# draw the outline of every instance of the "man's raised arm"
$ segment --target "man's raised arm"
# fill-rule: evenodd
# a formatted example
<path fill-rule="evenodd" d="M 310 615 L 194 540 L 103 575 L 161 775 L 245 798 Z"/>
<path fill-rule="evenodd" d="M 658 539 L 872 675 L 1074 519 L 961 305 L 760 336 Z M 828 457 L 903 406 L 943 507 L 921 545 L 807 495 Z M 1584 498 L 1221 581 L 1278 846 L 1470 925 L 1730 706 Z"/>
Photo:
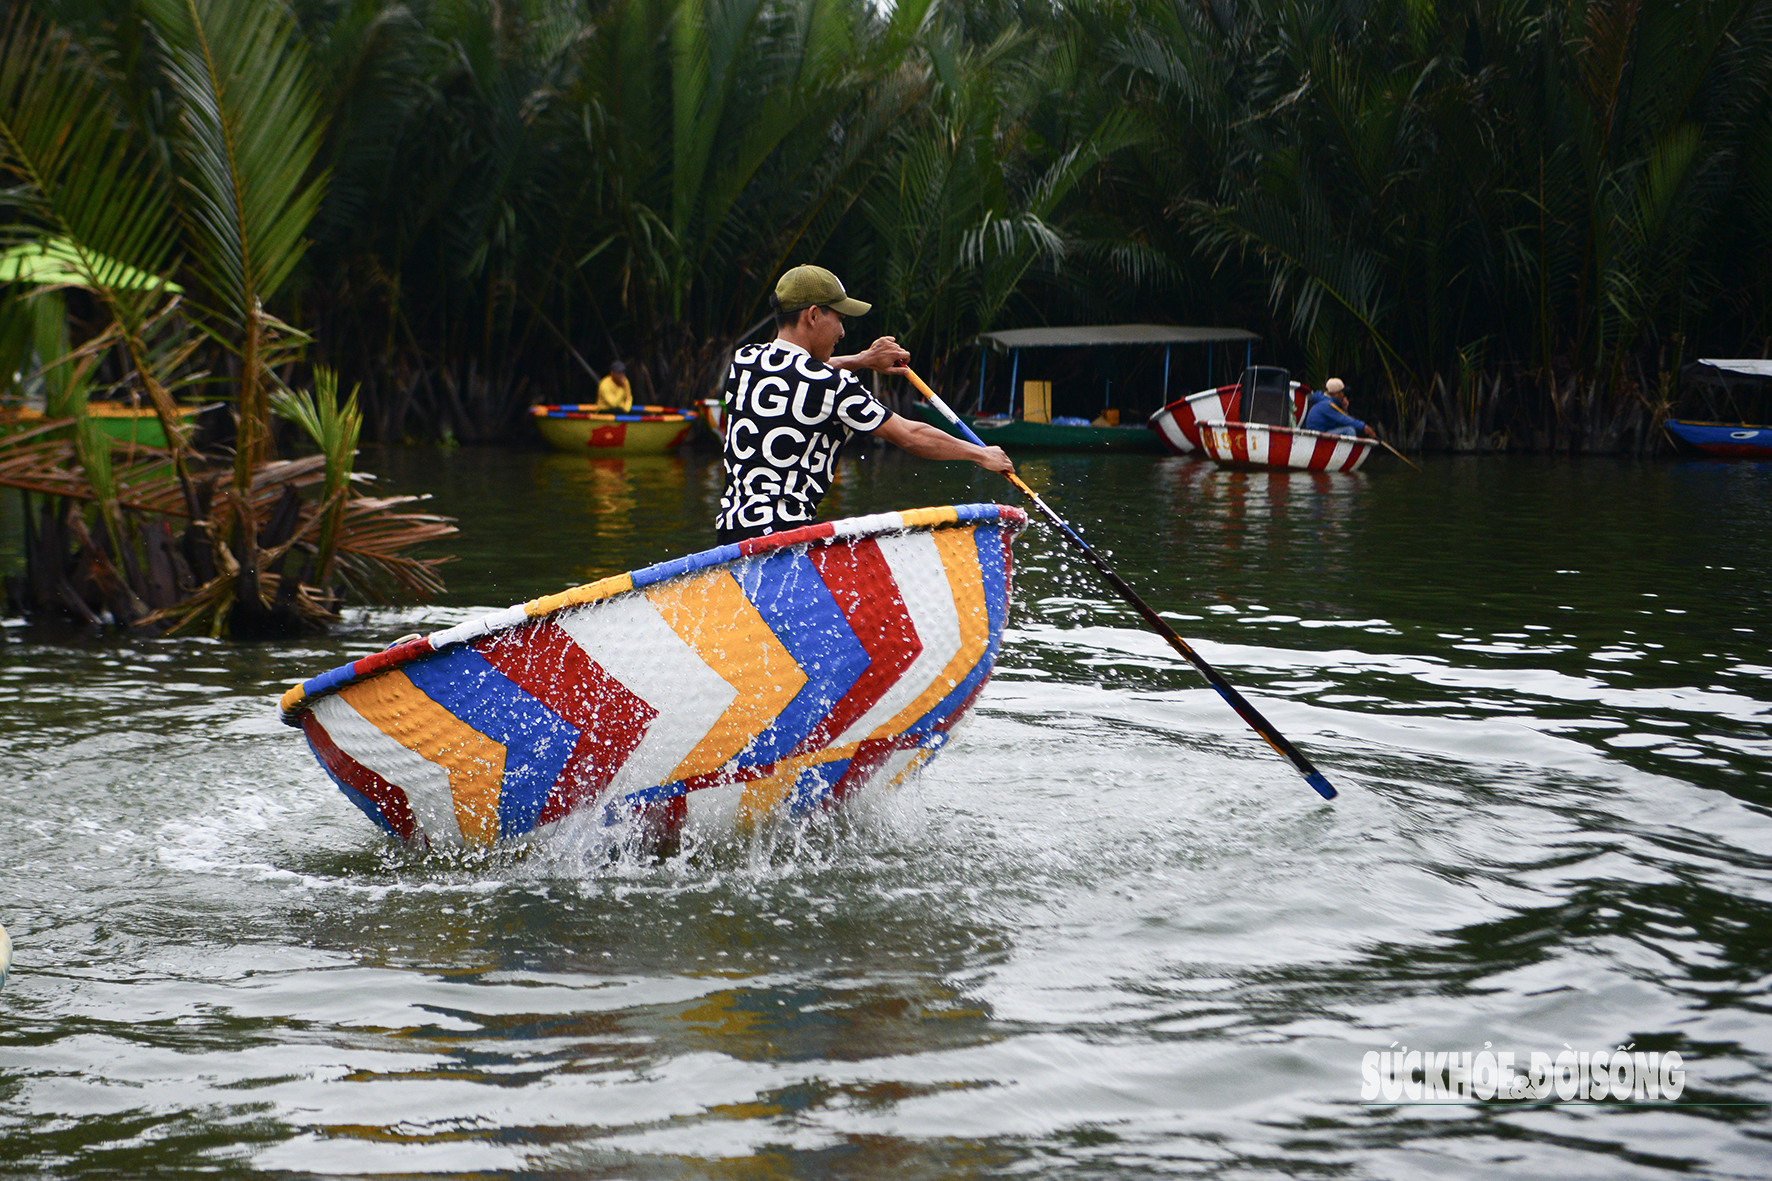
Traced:
<path fill-rule="evenodd" d="M 901 415 L 894 415 L 872 433 L 877 436 L 919 457 L 943 460 L 968 460 L 987 470 L 1007 474 L 1013 471 L 1013 464 L 1001 448 L 995 446 L 981 447 L 953 436 L 932 426 L 912 421 Z"/>
<path fill-rule="evenodd" d="M 906 371 L 910 353 L 898 345 L 894 337 L 886 336 L 877 339 L 862 353 L 840 357 L 832 356 L 828 363 L 832 368 L 853 371 L 861 369 L 870 369 L 889 374 L 900 374 Z"/>

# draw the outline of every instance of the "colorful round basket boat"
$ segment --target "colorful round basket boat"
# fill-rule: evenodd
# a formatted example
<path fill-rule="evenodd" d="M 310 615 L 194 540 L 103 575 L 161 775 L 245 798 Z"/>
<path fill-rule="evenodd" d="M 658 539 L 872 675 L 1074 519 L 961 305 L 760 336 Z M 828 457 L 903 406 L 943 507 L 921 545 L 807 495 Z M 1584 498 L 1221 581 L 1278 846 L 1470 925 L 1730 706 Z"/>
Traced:
<path fill-rule="evenodd" d="M 718 548 L 550 595 L 397 645 L 294 686 L 281 699 L 283 721 L 303 730 L 317 759 L 347 797 L 388 833 L 434 846 L 485 845 L 524 836 L 593 805 L 614 825 L 640 814 L 659 836 L 672 837 L 687 826 L 712 835 L 780 810 L 796 816 L 872 785 L 898 783 L 941 748 L 989 679 L 1007 618 L 1012 542 L 1028 521 L 1017 507 L 986 504 L 919 509 L 829 522 Z"/>
<path fill-rule="evenodd" d="M 700 416 L 697 410 L 648 405 L 637 406 L 629 413 L 598 412 L 593 405 L 578 404 L 535 405 L 529 409 L 544 440 L 557 450 L 602 456 L 658 455 L 675 449 L 684 442 Z"/>

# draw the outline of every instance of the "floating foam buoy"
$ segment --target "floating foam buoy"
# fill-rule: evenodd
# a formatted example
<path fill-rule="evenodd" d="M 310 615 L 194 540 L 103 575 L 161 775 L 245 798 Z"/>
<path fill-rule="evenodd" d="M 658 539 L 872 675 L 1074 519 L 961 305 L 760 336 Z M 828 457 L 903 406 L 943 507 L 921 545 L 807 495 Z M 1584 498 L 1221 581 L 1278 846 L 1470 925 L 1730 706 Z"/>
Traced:
<path fill-rule="evenodd" d="M 12 957 L 12 946 L 10 938 L 4 927 L 0 925 L 0 985 L 3 985 L 10 968 Z"/>

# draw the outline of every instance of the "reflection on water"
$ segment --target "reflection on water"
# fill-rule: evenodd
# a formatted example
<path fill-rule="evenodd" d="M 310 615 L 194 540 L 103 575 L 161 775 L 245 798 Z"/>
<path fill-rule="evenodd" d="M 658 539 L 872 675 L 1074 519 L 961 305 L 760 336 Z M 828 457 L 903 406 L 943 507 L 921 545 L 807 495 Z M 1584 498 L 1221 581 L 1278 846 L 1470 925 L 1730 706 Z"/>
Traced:
<path fill-rule="evenodd" d="M 1226 573 L 1252 564 L 1295 565 L 1329 575 L 1346 574 L 1348 528 L 1370 494 L 1369 476 L 1364 472 L 1326 472 L 1222 468 L 1198 457 L 1172 457 L 1161 462 L 1158 478 L 1168 515 L 1169 539 L 1205 551 L 1216 568 Z M 1214 545 L 1202 547 L 1198 533 L 1210 528 Z"/>
<path fill-rule="evenodd" d="M 563 509 L 574 508 L 587 519 L 593 533 L 604 538 L 631 534 L 636 527 L 636 510 L 644 504 L 650 511 L 664 505 L 675 511 L 682 501 L 687 482 L 687 468 L 681 455 L 599 458 L 550 452 L 535 465 L 536 491 L 541 503 L 552 503 Z"/>
<path fill-rule="evenodd" d="M 1168 493 L 1168 503 L 1177 511 L 1212 517 L 1231 527 L 1245 522 L 1288 521 L 1297 513 L 1299 522 L 1319 528 L 1345 524 L 1369 489 L 1369 476 L 1363 472 L 1354 473 L 1225 468 L 1193 458 L 1172 457 L 1160 462 L 1157 479 Z"/>
<path fill-rule="evenodd" d="M 1763 1176 L 1772 1089 L 1772 658 L 1772 584 L 1758 546 L 1772 523 L 1772 465 L 1432 459 L 1421 476 L 1380 466 L 1359 475 L 1233 472 L 1191 460 L 1041 455 L 1023 473 L 1344 789 L 1324 805 L 1041 525 L 1018 541 L 1015 601 L 996 680 L 921 783 L 803 827 L 774 828 L 663 863 L 592 855 L 569 838 L 475 854 L 425 854 L 388 845 L 324 778 L 273 706 L 284 685 L 416 630 L 711 544 L 719 468 L 705 455 L 639 463 L 469 448 L 387 453 L 366 464 L 464 523 L 445 605 L 357 614 L 333 637 L 282 646 L 127 640 L 9 624 L 0 635 L 0 800 L 8 810 L 0 912 L 18 947 L 0 1002 L 0 1177 L 459 1175 L 581 1177 L 1515 1176 Z M 1679 1106 L 1362 1106 L 1360 1058 L 1369 1049 L 1480 1050 L 1485 1042 L 1521 1053 L 1625 1046 L 1687 1056 L 1689 1093 Z M 1000 496 L 992 477 L 862 449 L 847 462 L 832 507 L 849 513 Z"/>

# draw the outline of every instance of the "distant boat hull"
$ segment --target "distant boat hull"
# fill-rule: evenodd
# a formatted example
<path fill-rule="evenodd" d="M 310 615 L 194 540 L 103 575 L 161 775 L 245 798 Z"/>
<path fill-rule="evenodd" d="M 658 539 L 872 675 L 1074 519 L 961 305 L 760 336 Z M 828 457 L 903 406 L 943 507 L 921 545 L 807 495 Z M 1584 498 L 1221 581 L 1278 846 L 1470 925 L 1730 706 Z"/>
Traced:
<path fill-rule="evenodd" d="M 610 457 L 661 454 L 674 450 L 686 440 L 698 417 L 696 410 L 649 406 L 637 407 L 633 413 L 621 414 L 595 411 L 592 407 L 578 404 L 535 405 L 529 409 L 543 438 L 551 447 L 564 452 Z"/>
<path fill-rule="evenodd" d="M 1357 472 L 1378 445 L 1377 441 L 1357 436 L 1334 434 L 1253 423 L 1217 421 L 1205 421 L 1198 424 L 1200 448 L 1214 462 L 1226 466 L 1333 472 Z"/>
<path fill-rule="evenodd" d="M 1011 541 L 1028 523 L 1020 508 L 985 504 L 921 509 L 832 522 L 725 546 L 562 592 L 391 647 L 295 686 L 281 699 L 283 721 L 302 729 L 317 760 L 351 801 L 391 835 L 431 846 L 481 846 L 520 837 L 594 806 L 610 826 L 637 819 L 663 839 L 687 825 L 710 836 L 771 811 L 798 814 L 871 786 L 897 783 L 942 748 L 991 675 L 1007 620 Z"/>
<path fill-rule="evenodd" d="M 1030 423 L 1018 420 L 960 416 L 987 445 L 1001 446 L 1007 450 L 1038 450 L 1161 454 L 1164 444 L 1150 430 L 1138 425 L 1102 427 Z M 958 437 L 958 431 L 932 408 L 920 403 L 918 408 L 925 421 Z"/>
<path fill-rule="evenodd" d="M 1171 452 L 1181 455 L 1194 454 L 1200 450 L 1199 423 L 1204 420 L 1228 421 L 1236 417 L 1238 386 L 1233 384 L 1200 391 L 1170 403 L 1151 415 L 1147 423 Z"/>
<path fill-rule="evenodd" d="M 98 430 L 123 443 L 164 450 L 167 445 L 166 435 L 153 407 L 140 408 L 105 402 L 88 402 L 86 409 L 87 416 Z M 43 413 L 30 407 L 22 407 L 12 411 L 0 412 L 0 427 L 29 429 L 45 421 Z M 180 406 L 178 414 L 188 428 L 202 409 L 195 406 Z"/>
<path fill-rule="evenodd" d="M 1151 415 L 1147 423 L 1171 453 L 1183 455 L 1201 452 L 1200 423 L 1210 421 L 1234 422 L 1239 418 L 1240 384 L 1231 384 L 1202 390 L 1170 403 Z M 1309 387 L 1295 381 L 1291 383 L 1294 422 L 1302 418 L 1310 391 Z"/>
<path fill-rule="evenodd" d="M 723 443 L 726 418 L 726 408 L 724 398 L 709 398 L 701 400 L 699 413 L 701 421 L 717 443 Z"/>
<path fill-rule="evenodd" d="M 1668 420 L 1665 425 L 1670 434 L 1678 441 L 1707 455 L 1727 458 L 1772 459 L 1772 426 L 1699 422 L 1680 420 Z"/>

